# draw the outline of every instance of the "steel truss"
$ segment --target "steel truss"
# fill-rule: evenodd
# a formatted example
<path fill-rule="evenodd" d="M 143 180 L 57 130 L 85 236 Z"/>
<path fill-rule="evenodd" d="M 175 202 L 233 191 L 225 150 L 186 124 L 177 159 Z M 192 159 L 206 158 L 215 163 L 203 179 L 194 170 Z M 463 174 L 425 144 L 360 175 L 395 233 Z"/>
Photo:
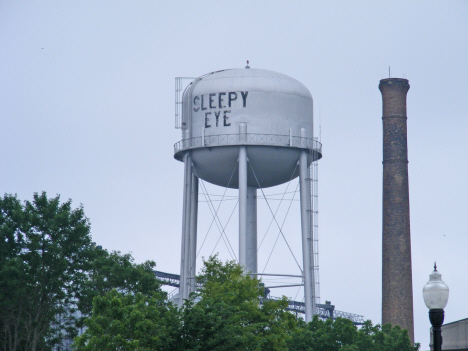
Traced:
<path fill-rule="evenodd" d="M 316 313 L 320 318 L 325 319 L 330 319 L 330 318 L 334 320 L 339 317 L 351 320 L 355 325 L 362 325 L 364 322 L 364 318 L 363 316 L 351 313 L 335 310 L 335 306 L 330 303 L 329 301 L 324 304 L 316 304 Z M 158 271 L 154 271 L 157 278 L 162 284 L 178 288 L 180 285 L 180 274 L 174 274 Z M 303 302 L 290 300 L 288 302 L 288 306 L 287 310 L 292 312 L 304 314 L 305 312 L 305 303 Z M 280 298 L 273 297 L 268 294 L 264 299 L 267 300 L 279 300 Z M 202 284 L 197 283 L 198 288 Z"/>

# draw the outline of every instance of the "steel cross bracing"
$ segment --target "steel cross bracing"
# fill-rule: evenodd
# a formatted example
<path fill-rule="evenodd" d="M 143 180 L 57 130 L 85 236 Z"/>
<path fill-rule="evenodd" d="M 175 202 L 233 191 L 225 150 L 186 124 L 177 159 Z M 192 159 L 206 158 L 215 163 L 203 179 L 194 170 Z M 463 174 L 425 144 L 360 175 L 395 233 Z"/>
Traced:
<path fill-rule="evenodd" d="M 351 320 L 355 325 L 360 325 L 364 323 L 364 318 L 363 316 L 351 313 L 335 310 L 335 306 L 327 302 L 326 304 L 316 304 L 316 313 L 320 318 L 325 319 L 332 318 L 330 319 L 335 319 L 339 317 Z M 180 283 L 180 274 L 174 274 L 158 271 L 154 271 L 155 275 L 162 284 L 175 287 L 179 287 Z M 298 313 L 305 313 L 305 303 L 303 302 L 290 300 L 288 303 L 288 307 L 287 310 Z M 269 296 L 264 299 L 278 300 L 279 298 Z M 201 284 L 197 282 L 197 286 L 200 286 Z"/>

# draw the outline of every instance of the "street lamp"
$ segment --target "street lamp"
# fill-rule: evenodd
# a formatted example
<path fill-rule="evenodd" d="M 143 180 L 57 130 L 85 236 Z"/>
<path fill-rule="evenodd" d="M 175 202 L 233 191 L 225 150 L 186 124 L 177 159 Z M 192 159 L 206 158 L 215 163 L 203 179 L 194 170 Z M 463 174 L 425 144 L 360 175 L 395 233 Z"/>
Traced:
<path fill-rule="evenodd" d="M 437 270 L 436 264 L 434 264 L 434 271 L 429 275 L 430 279 L 423 289 L 423 295 L 424 301 L 429 310 L 429 318 L 432 325 L 433 333 L 433 343 L 435 351 L 441 351 L 442 340 L 441 333 L 441 329 L 444 319 L 444 309 L 447 305 L 449 294 L 449 287 L 441 280 L 441 275 Z"/>

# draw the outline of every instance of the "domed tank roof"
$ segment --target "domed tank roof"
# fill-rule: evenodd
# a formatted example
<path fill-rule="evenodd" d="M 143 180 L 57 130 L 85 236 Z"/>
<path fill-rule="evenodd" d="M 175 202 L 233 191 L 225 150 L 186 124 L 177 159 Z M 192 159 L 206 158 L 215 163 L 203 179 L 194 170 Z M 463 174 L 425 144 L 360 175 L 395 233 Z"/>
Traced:
<path fill-rule="evenodd" d="M 213 72 L 194 80 L 184 93 L 183 98 L 183 124 L 185 132 L 183 139 L 188 139 L 205 135 L 230 135 L 238 133 L 238 126 L 242 123 L 247 124 L 247 133 L 301 136 L 301 129 L 306 130 L 306 137 L 313 138 L 313 101 L 309 90 L 297 80 L 283 74 L 266 70 L 244 68 L 246 69 L 232 69 Z"/>
<path fill-rule="evenodd" d="M 227 89 L 234 91 L 242 90 L 247 88 L 249 91 L 253 91 L 269 93 L 280 93 L 297 95 L 312 100 L 312 96 L 308 89 L 300 82 L 293 78 L 278 72 L 260 69 L 242 68 L 230 69 L 213 72 L 205 76 L 202 76 L 194 88 L 194 94 L 206 89 L 216 90 L 216 88 Z"/>

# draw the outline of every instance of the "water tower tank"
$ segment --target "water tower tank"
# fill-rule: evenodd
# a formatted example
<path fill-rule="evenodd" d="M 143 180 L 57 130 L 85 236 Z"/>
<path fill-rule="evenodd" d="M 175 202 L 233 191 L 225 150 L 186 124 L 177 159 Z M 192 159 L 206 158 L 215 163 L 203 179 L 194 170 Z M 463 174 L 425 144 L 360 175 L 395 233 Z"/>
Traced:
<path fill-rule="evenodd" d="M 311 208 L 310 163 L 322 157 L 321 144 L 313 138 L 313 102 L 311 94 L 303 84 L 288 76 L 267 70 L 250 69 L 247 65 L 246 69 L 233 69 L 213 72 L 196 79 L 185 89 L 182 99 L 182 140 L 175 144 L 175 159 L 184 162 L 184 189 L 181 256 L 180 304 L 196 287 L 194 277 L 196 273 L 198 197 L 198 181 L 202 179 L 216 185 L 239 189 L 239 262 L 249 274 L 257 275 L 257 189 L 279 185 L 299 176 L 303 262 L 304 294 L 306 322 L 311 320 L 315 310 L 313 251 Z"/>
<path fill-rule="evenodd" d="M 248 145 L 248 157 L 256 176 L 252 175 L 252 169 L 249 167 L 248 186 L 266 188 L 284 183 L 297 176 L 299 171 L 297 166 L 300 150 L 305 148 L 311 151 L 308 159 L 309 163 L 321 157 L 321 145 L 313 140 L 313 101 L 309 90 L 300 82 L 283 74 L 266 70 L 245 68 L 224 70 L 210 73 L 193 81 L 184 92 L 183 101 L 182 141 L 175 145 L 175 158 L 181 161 L 186 150 L 190 149 L 193 164 L 198 177 L 217 185 L 238 188 L 238 174 L 233 172 L 239 156 L 239 145 Z"/>

